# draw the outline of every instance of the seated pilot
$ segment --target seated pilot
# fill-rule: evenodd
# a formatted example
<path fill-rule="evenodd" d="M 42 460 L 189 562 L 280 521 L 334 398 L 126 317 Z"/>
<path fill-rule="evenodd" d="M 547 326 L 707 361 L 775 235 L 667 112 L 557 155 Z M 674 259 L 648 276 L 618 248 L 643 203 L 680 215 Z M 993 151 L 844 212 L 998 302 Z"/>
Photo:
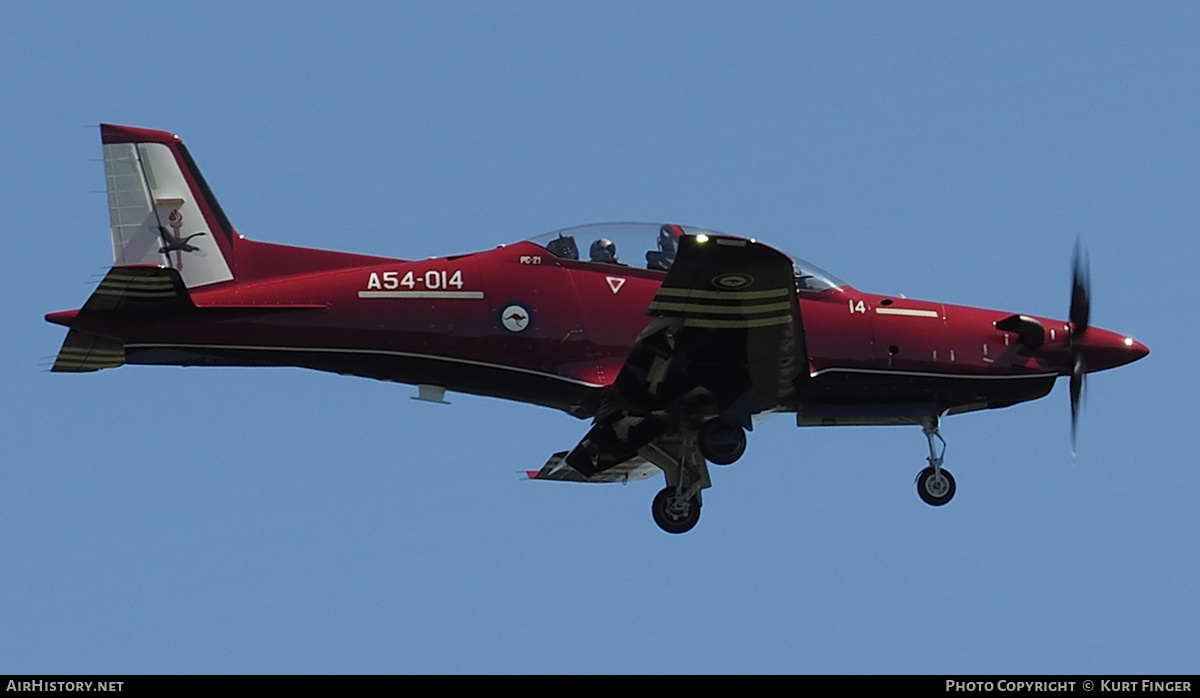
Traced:
<path fill-rule="evenodd" d="M 615 245 L 612 241 L 605 238 L 598 238 L 590 247 L 590 262 L 621 265 L 617 257 L 617 253 Z"/>

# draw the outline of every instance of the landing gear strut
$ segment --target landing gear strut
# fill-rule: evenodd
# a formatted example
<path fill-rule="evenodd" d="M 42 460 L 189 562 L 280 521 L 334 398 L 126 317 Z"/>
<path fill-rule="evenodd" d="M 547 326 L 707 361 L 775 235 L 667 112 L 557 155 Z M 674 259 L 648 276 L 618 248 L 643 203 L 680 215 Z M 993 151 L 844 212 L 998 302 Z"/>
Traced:
<path fill-rule="evenodd" d="M 930 455 L 927 459 L 930 464 L 918 474 L 916 481 L 918 494 L 924 502 L 932 506 L 942 506 L 953 498 L 956 488 L 954 479 L 950 472 L 941 467 L 946 447 L 946 443 L 939 433 L 940 417 L 935 417 L 923 419 L 921 425 L 929 444 Z M 942 442 L 940 450 L 936 447 L 935 440 Z"/>
<path fill-rule="evenodd" d="M 642 450 L 640 454 L 662 469 L 666 478 L 667 485 L 652 501 L 652 518 L 662 530 L 674 534 L 684 533 L 691 530 L 698 522 L 702 505 L 701 490 L 711 485 L 706 462 L 699 447 L 697 431 L 689 430 L 665 449 L 655 444 Z"/>

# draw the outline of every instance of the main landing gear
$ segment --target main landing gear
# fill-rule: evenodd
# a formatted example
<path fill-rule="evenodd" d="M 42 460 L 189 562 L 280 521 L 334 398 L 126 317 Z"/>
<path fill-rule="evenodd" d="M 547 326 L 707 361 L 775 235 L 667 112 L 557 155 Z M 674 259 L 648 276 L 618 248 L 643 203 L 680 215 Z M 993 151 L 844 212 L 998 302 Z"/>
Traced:
<path fill-rule="evenodd" d="M 664 471 L 668 485 L 656 495 L 652 503 L 652 514 L 655 522 L 665 533 L 680 534 L 689 531 L 698 523 L 702 507 L 701 490 L 711 486 L 707 466 L 708 462 L 718 465 L 732 464 L 742 456 L 746 447 L 746 433 L 742 427 L 723 423 L 713 418 L 698 429 L 679 434 L 679 440 L 664 448 L 652 445 L 640 453 Z M 942 467 L 947 444 L 940 433 L 940 416 L 921 418 L 920 423 L 929 445 L 928 465 L 916 477 L 917 495 L 930 506 L 943 506 L 952 499 L 956 490 L 956 483 L 950 472 Z"/>
<path fill-rule="evenodd" d="M 935 417 L 923 419 L 921 425 L 929 444 L 930 455 L 927 460 L 930 464 L 917 475 L 916 482 L 918 494 L 924 502 L 932 506 L 942 506 L 953 498 L 956 488 L 954 479 L 950 472 L 941 467 L 946 447 L 946 443 L 939 433 L 940 417 Z M 940 450 L 936 447 L 935 440 L 942 442 Z"/>
<path fill-rule="evenodd" d="M 668 484 L 652 501 L 652 513 L 655 523 L 666 532 L 674 534 L 684 533 L 693 529 L 699 520 L 702 503 L 700 490 L 711 485 L 706 462 L 696 446 L 696 432 L 692 432 L 683 439 L 680 455 L 677 459 L 660 452 L 666 459 L 656 459 L 656 463 L 663 469 Z"/>
<path fill-rule="evenodd" d="M 698 492 L 691 499 L 685 499 L 676 486 L 667 486 L 656 495 L 652 503 L 652 513 L 655 523 L 663 530 L 669 533 L 677 534 L 687 532 L 695 526 L 699 519 L 701 507 L 701 502 Z"/>
<path fill-rule="evenodd" d="M 679 450 L 672 448 L 673 454 L 655 446 L 643 454 L 662 469 L 668 485 L 657 494 L 652 503 L 652 513 L 655 523 L 664 531 L 674 534 L 684 533 L 694 528 L 699 519 L 702 505 L 701 490 L 711 486 L 707 464 L 728 465 L 739 459 L 746 449 L 746 433 L 742 427 L 723 423 L 713 418 L 696 430 L 688 430 L 676 444 Z"/>
<path fill-rule="evenodd" d="M 698 446 L 703 457 L 708 461 L 716 465 L 729 465 L 737 461 L 745 452 L 747 441 L 745 429 L 740 426 L 721 422 L 719 419 L 710 419 L 700 428 L 698 436 Z"/>

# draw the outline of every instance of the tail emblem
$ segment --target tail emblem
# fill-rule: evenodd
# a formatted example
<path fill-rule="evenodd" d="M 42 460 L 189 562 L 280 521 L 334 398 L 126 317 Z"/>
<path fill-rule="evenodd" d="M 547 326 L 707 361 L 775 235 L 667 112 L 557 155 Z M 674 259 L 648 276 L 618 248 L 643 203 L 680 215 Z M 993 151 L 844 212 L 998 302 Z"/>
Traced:
<path fill-rule="evenodd" d="M 170 264 L 170 252 L 174 251 L 176 255 L 174 269 L 183 270 L 182 253 L 199 251 L 200 248 L 188 243 L 192 238 L 208 234 L 202 231 L 185 236 L 181 236 L 181 230 L 183 222 L 183 218 L 178 209 L 173 209 L 169 216 L 169 224 L 172 231 L 168 231 L 166 227 L 159 225 L 158 230 L 164 244 L 158 251 L 167 255 L 168 264 Z"/>

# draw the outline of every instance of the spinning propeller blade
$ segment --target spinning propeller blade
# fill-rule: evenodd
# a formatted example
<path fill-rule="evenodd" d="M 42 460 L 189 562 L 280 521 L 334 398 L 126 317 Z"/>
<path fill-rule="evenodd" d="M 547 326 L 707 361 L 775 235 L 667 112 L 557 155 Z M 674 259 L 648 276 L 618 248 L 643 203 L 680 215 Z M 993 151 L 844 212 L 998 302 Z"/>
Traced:
<path fill-rule="evenodd" d="M 1073 282 L 1069 320 L 1072 324 L 1072 337 L 1083 335 L 1088 328 L 1090 315 L 1090 276 L 1089 265 L 1086 254 L 1083 250 L 1080 243 L 1077 239 L 1073 259 Z"/>
<path fill-rule="evenodd" d="M 1070 398 L 1071 404 L 1071 451 L 1075 455 L 1077 426 L 1081 403 L 1086 381 L 1086 367 L 1082 353 L 1076 346 L 1076 341 L 1082 338 L 1087 331 L 1090 317 L 1090 272 L 1086 254 L 1077 238 L 1073 259 L 1073 279 L 1069 319 L 1071 326 L 1070 342 L 1071 348 Z"/>
<path fill-rule="evenodd" d="M 1071 425 L 1071 449 L 1073 457 L 1076 451 L 1076 443 L 1077 425 L 1082 396 L 1086 381 L 1086 372 L 1082 356 L 1076 356 L 1070 377 Z"/>

